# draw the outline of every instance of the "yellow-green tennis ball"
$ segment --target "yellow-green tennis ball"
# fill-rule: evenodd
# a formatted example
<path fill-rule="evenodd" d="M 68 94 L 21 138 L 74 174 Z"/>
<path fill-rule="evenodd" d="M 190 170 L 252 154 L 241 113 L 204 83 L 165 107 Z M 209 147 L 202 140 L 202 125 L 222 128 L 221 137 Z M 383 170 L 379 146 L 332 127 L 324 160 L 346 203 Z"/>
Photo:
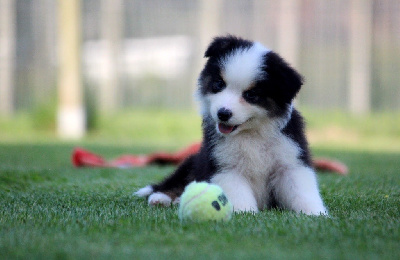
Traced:
<path fill-rule="evenodd" d="M 191 182 L 185 189 L 182 195 L 181 195 L 178 213 L 180 220 L 184 221 L 188 220 L 193 221 L 206 221 L 210 220 L 221 221 L 226 221 L 231 219 L 233 208 L 232 204 L 228 200 L 222 189 L 216 185 L 204 182 Z"/>

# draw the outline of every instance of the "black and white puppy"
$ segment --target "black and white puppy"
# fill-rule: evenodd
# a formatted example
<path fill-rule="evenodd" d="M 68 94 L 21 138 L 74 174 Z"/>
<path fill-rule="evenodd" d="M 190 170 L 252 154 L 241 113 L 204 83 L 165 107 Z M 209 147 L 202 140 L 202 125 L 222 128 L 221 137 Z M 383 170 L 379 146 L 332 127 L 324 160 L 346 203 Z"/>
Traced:
<path fill-rule="evenodd" d="M 303 118 L 293 106 L 293 100 L 302 86 L 302 77 L 277 54 L 258 43 L 231 36 L 215 38 L 206 51 L 204 56 L 208 59 L 199 79 L 199 87 L 197 93 L 203 119 L 203 142 L 200 151 L 183 162 L 174 173 L 158 184 L 147 186 L 134 193 L 143 197 L 148 196 L 148 202 L 152 205 L 157 204 L 170 205 L 177 202 L 186 185 L 193 181 L 205 181 L 220 185 L 232 203 L 235 211 L 246 211 L 257 212 L 266 208 L 277 207 L 293 210 L 297 212 L 312 215 L 328 214 L 319 193 L 316 177 L 312 164 L 307 141 L 304 133 Z"/>

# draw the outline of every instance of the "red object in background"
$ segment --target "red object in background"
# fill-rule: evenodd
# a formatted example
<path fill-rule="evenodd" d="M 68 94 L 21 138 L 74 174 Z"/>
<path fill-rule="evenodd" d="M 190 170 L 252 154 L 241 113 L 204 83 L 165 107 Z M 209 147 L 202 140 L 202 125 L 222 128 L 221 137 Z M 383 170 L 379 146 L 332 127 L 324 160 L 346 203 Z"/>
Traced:
<path fill-rule="evenodd" d="M 321 158 L 317 158 L 313 160 L 314 168 L 320 171 L 329 171 L 337 173 L 341 175 L 347 175 L 348 173 L 348 167 L 342 163 L 338 161 L 330 160 L 332 159 Z"/>
<path fill-rule="evenodd" d="M 159 152 L 146 155 L 125 155 L 110 161 L 103 160 L 103 157 L 81 148 L 75 148 L 72 155 L 72 162 L 75 167 L 99 167 L 122 168 L 141 167 L 152 164 L 161 165 L 166 165 L 168 164 L 177 165 L 190 156 L 198 152 L 201 146 L 201 143 L 195 143 L 175 153 Z M 346 175 L 348 172 L 348 168 L 342 163 L 328 159 L 314 159 L 314 167 L 318 170 L 335 172 L 342 175 Z"/>
<path fill-rule="evenodd" d="M 199 143 L 194 143 L 184 149 L 174 153 L 160 152 L 154 153 L 147 155 L 124 155 L 117 158 L 113 160 L 109 161 L 104 160 L 102 156 L 93 153 L 87 150 L 80 148 L 75 148 L 72 155 L 72 162 L 74 166 L 79 167 L 115 167 L 119 168 L 142 167 L 150 164 L 154 164 L 163 165 L 170 164 L 177 165 L 189 156 L 194 154 L 198 152 L 200 148 L 201 144 Z"/>

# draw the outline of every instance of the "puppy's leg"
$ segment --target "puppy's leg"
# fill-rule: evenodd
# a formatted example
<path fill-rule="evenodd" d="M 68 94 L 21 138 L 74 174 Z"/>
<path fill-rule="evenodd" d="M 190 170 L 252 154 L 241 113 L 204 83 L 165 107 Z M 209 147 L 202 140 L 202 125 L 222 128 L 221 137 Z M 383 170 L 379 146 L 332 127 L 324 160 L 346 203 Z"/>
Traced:
<path fill-rule="evenodd" d="M 232 204 L 235 212 L 258 212 L 258 208 L 257 203 L 250 185 L 245 178 L 241 175 L 234 172 L 227 172 L 225 173 L 220 173 L 214 176 L 211 180 L 211 182 L 220 186 L 224 191 L 228 199 Z"/>
<path fill-rule="evenodd" d="M 301 167 L 294 169 L 282 172 L 276 180 L 274 191 L 277 201 L 285 208 L 293 210 L 299 213 L 303 213 L 309 215 L 327 215 L 328 212 L 324 205 L 319 192 L 316 177 L 314 171 L 308 167 Z"/>
<path fill-rule="evenodd" d="M 182 163 L 173 174 L 164 179 L 161 183 L 147 186 L 138 190 L 138 191 L 133 194 L 140 197 L 148 197 L 148 203 L 151 205 L 160 205 L 169 206 L 173 203 L 179 203 L 179 198 L 187 184 L 194 180 L 194 176 L 192 173 L 194 161 L 194 156 L 191 156 Z"/>

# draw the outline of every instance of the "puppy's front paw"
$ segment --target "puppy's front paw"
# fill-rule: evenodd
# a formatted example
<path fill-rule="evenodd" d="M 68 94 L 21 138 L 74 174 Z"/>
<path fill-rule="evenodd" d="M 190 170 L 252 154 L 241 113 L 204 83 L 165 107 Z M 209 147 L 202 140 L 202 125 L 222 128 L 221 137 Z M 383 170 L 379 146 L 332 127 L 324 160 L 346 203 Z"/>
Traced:
<path fill-rule="evenodd" d="M 311 203 L 307 205 L 305 205 L 301 208 L 296 210 L 299 214 L 300 213 L 312 216 L 324 216 L 328 217 L 329 215 L 328 211 L 322 204 L 322 202 L 314 204 Z"/>
<path fill-rule="evenodd" d="M 174 199 L 173 202 L 174 205 L 178 205 L 180 202 L 180 197 L 178 197 Z"/>
<path fill-rule="evenodd" d="M 153 192 L 154 191 L 152 186 L 150 185 L 147 186 L 142 188 L 135 192 L 134 195 L 140 197 L 146 197 L 152 194 Z"/>
<path fill-rule="evenodd" d="M 306 212 L 307 215 L 322 216 L 329 217 L 329 213 L 328 210 L 323 207 L 323 208 L 312 211 Z"/>
<path fill-rule="evenodd" d="M 149 196 L 148 201 L 149 205 L 155 205 L 170 206 L 172 202 L 172 199 L 167 195 L 163 193 L 159 192 L 155 192 Z"/>

